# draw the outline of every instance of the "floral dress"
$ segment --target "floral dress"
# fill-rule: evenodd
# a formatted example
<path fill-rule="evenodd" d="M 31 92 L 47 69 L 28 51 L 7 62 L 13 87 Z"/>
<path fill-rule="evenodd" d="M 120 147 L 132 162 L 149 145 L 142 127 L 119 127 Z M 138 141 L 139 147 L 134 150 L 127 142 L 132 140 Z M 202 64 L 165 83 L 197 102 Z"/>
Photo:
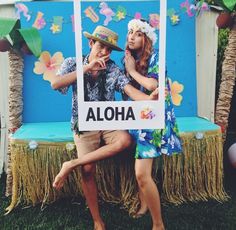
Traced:
<path fill-rule="evenodd" d="M 170 90 L 170 86 L 167 76 L 165 81 L 166 85 L 166 89 L 168 90 L 168 94 L 165 99 L 165 129 L 151 129 L 131 130 L 129 131 L 132 136 L 135 140 L 137 144 L 136 147 L 135 158 L 138 159 L 154 158 L 159 156 L 163 154 L 170 155 L 177 154 L 182 152 L 182 148 L 179 133 L 178 127 L 176 121 Z M 159 70 L 158 65 L 158 53 L 156 50 L 151 56 L 149 62 L 148 72 L 147 77 L 151 77 L 158 80 L 159 75 L 158 74 Z"/>

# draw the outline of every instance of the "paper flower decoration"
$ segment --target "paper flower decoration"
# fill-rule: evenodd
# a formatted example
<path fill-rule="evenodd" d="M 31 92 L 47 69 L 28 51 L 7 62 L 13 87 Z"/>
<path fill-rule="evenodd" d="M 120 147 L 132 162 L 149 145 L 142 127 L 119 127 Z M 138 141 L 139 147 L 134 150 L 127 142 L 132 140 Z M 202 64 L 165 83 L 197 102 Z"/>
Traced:
<path fill-rule="evenodd" d="M 39 30 L 43 28 L 45 28 L 43 27 L 47 24 L 46 23 L 43 17 L 44 14 L 42 12 L 39 12 L 38 11 L 37 16 L 34 22 L 33 27 L 34 27 Z"/>
<path fill-rule="evenodd" d="M 104 26 L 107 26 L 110 21 L 112 21 L 112 17 L 116 15 L 115 14 L 112 10 L 112 9 L 108 7 L 107 3 L 103 2 L 101 2 L 99 6 L 101 8 L 99 12 L 101 14 L 105 16 L 106 17 L 104 21 Z"/>
<path fill-rule="evenodd" d="M 180 7 L 181 7 L 182 10 L 187 13 L 189 17 L 195 16 L 194 15 L 191 9 L 191 6 L 188 0 L 184 1 L 186 2 L 181 3 Z"/>
<path fill-rule="evenodd" d="M 52 79 L 54 79 L 57 72 L 60 67 L 60 66 L 64 60 L 63 54 L 61 52 L 57 52 L 51 57 L 50 53 L 47 51 L 43 51 L 40 56 L 39 59 L 39 61 L 35 62 L 35 66 L 33 72 L 36 74 L 43 74 L 43 79 L 51 82 Z"/>
<path fill-rule="evenodd" d="M 183 90 L 184 88 L 184 86 L 176 81 L 175 81 L 172 83 L 170 79 L 170 84 L 172 99 L 174 105 L 179 106 L 180 106 L 183 98 L 180 94 Z"/>
<path fill-rule="evenodd" d="M 195 134 L 195 138 L 199 140 L 202 139 L 203 139 L 204 135 L 202 132 L 198 132 Z"/>
<path fill-rule="evenodd" d="M 95 23 L 99 21 L 99 17 L 91 6 L 87 7 L 89 8 L 86 8 L 84 12 L 87 18 L 88 17 L 89 18 Z"/>
<path fill-rule="evenodd" d="M 157 34 L 155 32 L 155 28 L 151 27 L 149 24 L 149 23 L 139 20 L 135 19 L 131 19 L 133 20 L 129 21 L 128 26 L 128 31 L 132 30 L 135 31 L 140 31 L 144 33 L 149 37 L 152 42 L 153 46 L 156 43 L 157 39 Z"/>
<path fill-rule="evenodd" d="M 23 13 L 23 15 L 26 19 L 26 21 L 29 21 L 31 19 L 31 15 L 28 13 L 28 8 L 25 4 L 21 3 L 19 3 L 15 4 L 15 6 L 17 11 L 16 14 L 18 19 L 20 19 L 20 14 Z"/>
<path fill-rule="evenodd" d="M 125 13 L 121 11 L 118 11 L 116 16 L 118 20 L 121 20 L 125 18 Z"/>
<path fill-rule="evenodd" d="M 151 109 L 152 108 L 146 107 L 140 112 L 140 118 L 143 119 L 152 119 L 156 116 Z"/>
<path fill-rule="evenodd" d="M 53 18 L 53 22 L 51 28 L 50 26 L 50 30 L 51 30 L 53 34 L 58 33 L 60 33 L 62 30 L 63 17 L 59 16 L 54 16 Z"/>
<path fill-rule="evenodd" d="M 69 151 L 71 151 L 75 149 L 75 144 L 71 143 L 67 143 L 66 145 L 66 149 Z"/>
<path fill-rule="evenodd" d="M 136 12 L 134 18 L 137 19 L 141 19 L 142 17 L 141 13 L 140 12 Z"/>
<path fill-rule="evenodd" d="M 167 16 L 171 17 L 172 15 L 176 13 L 175 9 L 173 8 L 171 8 L 167 10 Z"/>
<path fill-rule="evenodd" d="M 193 7 L 196 12 L 196 16 L 197 16 L 202 13 L 202 12 L 207 11 L 210 9 L 208 4 L 202 0 L 195 5 L 197 6 L 193 6 Z"/>
<path fill-rule="evenodd" d="M 149 14 L 149 22 L 152 27 L 159 30 L 160 18 L 161 17 L 157 14 Z"/>
<path fill-rule="evenodd" d="M 116 14 L 114 18 L 113 19 L 113 20 L 118 22 L 119 21 L 123 19 L 125 19 L 127 12 L 125 8 L 121 6 L 118 6 Z"/>
<path fill-rule="evenodd" d="M 28 145 L 31 150 L 35 150 L 38 146 L 38 144 L 35 140 L 31 140 L 33 141 L 30 141 Z"/>
<path fill-rule="evenodd" d="M 179 16 L 176 12 L 175 9 L 171 8 L 172 9 L 168 9 L 167 13 L 167 17 L 168 16 L 170 20 L 172 25 L 177 25 L 178 24 L 180 20 Z"/>
<path fill-rule="evenodd" d="M 59 25 L 53 24 L 52 25 L 50 28 L 50 30 L 51 30 L 53 34 L 60 32 L 60 30 Z"/>
<path fill-rule="evenodd" d="M 171 21 L 172 26 L 173 25 L 177 25 L 179 23 L 180 19 L 179 20 L 179 15 L 174 14 L 170 17 Z"/>

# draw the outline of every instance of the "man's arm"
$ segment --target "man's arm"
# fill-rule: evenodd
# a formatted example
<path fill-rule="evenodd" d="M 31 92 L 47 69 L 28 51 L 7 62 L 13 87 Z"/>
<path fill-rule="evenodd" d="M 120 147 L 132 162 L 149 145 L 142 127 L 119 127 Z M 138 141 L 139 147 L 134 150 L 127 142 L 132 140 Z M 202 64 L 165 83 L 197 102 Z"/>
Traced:
<path fill-rule="evenodd" d="M 56 76 L 52 79 L 51 83 L 51 87 L 56 90 L 61 88 L 66 87 L 70 85 L 75 82 L 77 78 L 76 75 L 76 71 L 73 71 L 73 72 L 66 74 L 63 75 L 59 77 L 60 76 Z"/>
<path fill-rule="evenodd" d="M 76 70 L 69 73 L 61 74 L 63 75 L 57 76 L 55 75 L 51 80 L 51 87 L 56 90 L 61 88 L 66 87 L 74 83 L 77 79 L 76 74 Z M 86 73 L 90 71 L 93 66 L 94 65 L 84 65 L 83 68 L 83 73 Z M 64 63 L 63 63 L 65 67 L 68 64 Z"/>

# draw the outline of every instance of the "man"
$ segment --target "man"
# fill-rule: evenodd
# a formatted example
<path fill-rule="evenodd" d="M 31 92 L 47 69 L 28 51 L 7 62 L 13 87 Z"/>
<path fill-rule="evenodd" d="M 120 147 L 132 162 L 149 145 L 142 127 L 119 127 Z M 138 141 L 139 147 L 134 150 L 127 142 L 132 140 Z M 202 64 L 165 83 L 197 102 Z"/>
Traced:
<path fill-rule="evenodd" d="M 56 77 L 51 83 L 52 89 L 59 89 L 62 93 L 66 93 L 71 84 L 73 92 L 72 105 L 72 116 L 71 123 L 78 155 L 78 159 L 71 160 L 64 163 L 61 170 L 54 180 L 53 187 L 59 189 L 62 187 L 67 176 L 76 166 L 81 165 L 82 184 L 82 188 L 94 222 L 94 229 L 103 230 L 105 226 L 99 212 L 97 193 L 97 188 L 95 180 L 95 162 L 102 159 L 115 155 L 131 145 L 132 140 L 128 132 L 120 130 L 106 131 L 93 131 L 79 132 L 78 124 L 78 109 L 76 75 L 76 62 L 75 58 L 68 58 L 63 63 L 59 72 L 60 77 Z M 145 95 L 141 92 L 129 84 L 129 80 L 118 67 L 110 58 L 111 50 L 123 51 L 117 45 L 118 35 L 114 32 L 103 26 L 97 26 L 93 33 L 84 32 L 84 34 L 89 40 L 90 53 L 83 58 L 84 88 L 84 97 L 85 101 L 115 101 L 115 90 L 129 94 L 135 95 L 134 100 L 138 100 L 146 96 L 147 99 L 155 99 L 156 94 L 149 96 Z M 104 141 L 104 145 L 100 144 Z"/>

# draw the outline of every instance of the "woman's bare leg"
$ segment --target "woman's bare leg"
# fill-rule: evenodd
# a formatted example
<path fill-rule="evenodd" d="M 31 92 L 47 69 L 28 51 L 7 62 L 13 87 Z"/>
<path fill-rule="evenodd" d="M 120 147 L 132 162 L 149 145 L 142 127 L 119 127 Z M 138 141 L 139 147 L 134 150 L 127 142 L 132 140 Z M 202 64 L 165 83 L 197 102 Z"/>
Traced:
<path fill-rule="evenodd" d="M 143 216 L 148 210 L 148 207 L 146 202 L 144 198 L 144 196 L 141 190 L 139 190 L 139 197 L 140 203 L 140 207 L 136 213 L 135 212 L 134 218 L 139 218 Z"/>
<path fill-rule="evenodd" d="M 144 200 L 145 200 L 151 215 L 153 223 L 153 227 L 152 230 L 163 230 L 164 228 L 161 212 L 160 198 L 158 190 L 156 185 L 152 178 L 152 167 L 153 159 L 136 159 L 135 164 L 135 169 L 136 177 L 138 182 L 139 188 L 143 195 Z"/>

